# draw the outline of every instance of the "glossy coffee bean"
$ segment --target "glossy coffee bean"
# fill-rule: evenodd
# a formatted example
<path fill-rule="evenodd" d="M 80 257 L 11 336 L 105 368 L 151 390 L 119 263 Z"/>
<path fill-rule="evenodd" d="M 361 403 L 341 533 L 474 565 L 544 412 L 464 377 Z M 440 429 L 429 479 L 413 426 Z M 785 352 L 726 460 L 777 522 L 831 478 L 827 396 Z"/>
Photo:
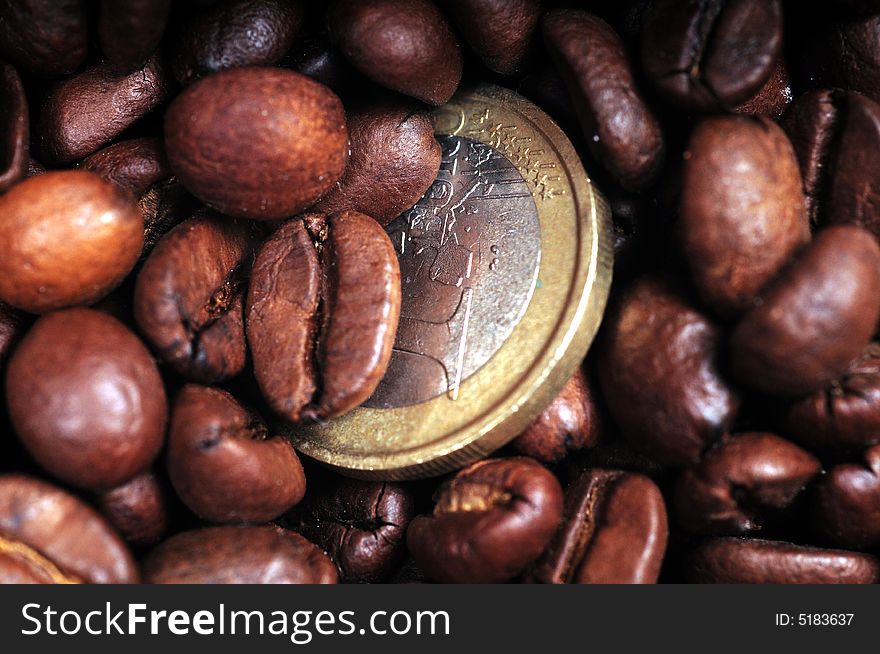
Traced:
<path fill-rule="evenodd" d="M 594 447 L 599 443 L 602 431 L 598 396 L 587 375 L 579 368 L 556 397 L 530 426 L 512 442 L 513 447 L 522 454 L 546 463 L 555 463 L 561 460 L 571 451 Z"/>
<path fill-rule="evenodd" d="M 526 457 L 482 461 L 469 466 L 444 483 L 435 496 L 436 503 L 432 515 L 417 516 L 410 525 L 408 532 L 408 546 L 417 564 L 435 581 L 465 583 L 495 583 L 511 579 L 521 572 L 539 556 L 549 543 L 562 518 L 563 492 L 556 478 L 541 465 Z"/>
<path fill-rule="evenodd" d="M 796 262 L 787 268 L 762 298 L 762 302 L 747 313 L 737 326 L 731 338 L 731 369 L 743 383 L 757 390 L 775 395 L 790 396 L 805 395 L 819 390 L 840 376 L 870 341 L 880 317 L 880 248 L 870 232 L 854 226 L 833 226 L 821 231 Z"/>
<path fill-rule="evenodd" d="M 279 436 L 270 436 L 268 429 L 260 417 L 248 411 L 230 394 L 218 389 L 188 384 L 179 393 L 174 403 L 169 431 L 167 457 L 169 477 L 179 497 L 196 515 L 208 521 L 221 523 L 262 522 L 274 519 L 300 501 L 305 493 L 306 479 L 298 458 L 289 441 Z"/>
<path fill-rule="evenodd" d="M 89 9 L 87 0 L 1 0 L 0 5 L 0 49 L 23 69 L 41 75 L 51 76 L 71 73 L 78 69 L 85 60 L 89 50 Z"/>
<path fill-rule="evenodd" d="M 776 66 L 782 46 L 783 21 L 781 3 L 777 0 L 658 0 L 646 20 L 641 46 L 642 64 L 648 77 L 668 100 L 686 109 L 708 111 L 737 106 L 751 97 L 766 83 Z"/>
<path fill-rule="evenodd" d="M 165 71 L 155 55 L 141 68 L 127 74 L 116 74 L 108 62 L 97 64 L 69 79 L 59 82 L 49 92 L 42 106 L 37 127 L 41 155 L 48 164 L 69 164 L 90 155 L 109 143 L 139 119 L 150 113 L 166 100 L 168 93 Z"/>
<path fill-rule="evenodd" d="M 788 67 L 784 60 L 780 58 L 770 77 L 756 94 L 733 109 L 735 113 L 770 117 L 776 119 L 780 117 L 792 103 L 793 97 L 792 83 Z"/>
<path fill-rule="evenodd" d="M 75 171 L 45 173 L 19 183 L 0 198 L 0 296 L 1 300 L 26 311 L 40 313 L 63 307 L 94 302 L 118 285 L 133 267 L 141 250 L 143 238 L 141 215 L 133 199 L 93 173 Z"/>
<path fill-rule="evenodd" d="M 555 10 L 547 13 L 542 20 L 544 40 L 573 100 L 588 144 L 596 156 L 622 186 L 636 191 L 654 178 L 663 159 L 664 143 L 660 126 L 636 88 L 623 43 L 611 27 L 599 18 L 585 11 Z"/>
<path fill-rule="evenodd" d="M 289 518 L 292 528 L 320 546 L 335 561 L 342 581 L 349 583 L 376 583 L 386 580 L 399 566 L 406 553 L 405 537 L 407 528 L 414 515 L 414 498 L 409 489 L 401 485 L 387 482 L 371 482 L 339 478 L 333 481 L 312 486 L 301 509 L 297 509 Z"/>
<path fill-rule="evenodd" d="M 665 465 L 686 465 L 696 461 L 703 450 L 727 429 L 739 406 L 738 394 L 719 373 L 718 365 L 720 333 L 718 327 L 690 304 L 666 281 L 648 277 L 635 282 L 621 295 L 606 317 L 604 341 L 599 351 L 599 373 L 603 394 L 614 420 L 630 443 Z"/>
<path fill-rule="evenodd" d="M 143 572 L 145 582 L 157 584 L 331 584 L 337 582 L 337 573 L 333 562 L 318 548 L 297 533 L 270 526 L 233 527 L 233 526 L 203 528 L 178 534 L 166 540 L 151 552 L 144 563 Z"/>
<path fill-rule="evenodd" d="M 141 67 L 155 50 L 164 33 L 171 6 L 171 0 L 101 0 L 99 10 L 98 35 L 101 49 L 116 71 L 124 74 Z"/>
<path fill-rule="evenodd" d="M 541 12 L 540 2 L 536 0 L 445 0 L 441 3 L 451 14 L 456 26 L 472 49 L 478 54 L 487 68 L 502 75 L 509 76 L 518 72 L 532 45 Z"/>
<path fill-rule="evenodd" d="M 734 314 L 749 308 L 762 290 L 779 272 L 797 250 L 809 240 L 809 228 L 798 165 L 793 149 L 784 132 L 769 119 L 737 116 L 724 116 L 704 120 L 695 129 L 686 150 L 682 186 L 680 238 L 696 286 L 706 304 L 723 314 Z"/>
<path fill-rule="evenodd" d="M 152 545 L 160 541 L 167 531 L 169 522 L 167 493 L 162 484 L 153 472 L 148 471 L 137 475 L 121 485 L 100 493 L 96 499 L 97 507 L 106 520 L 120 533 L 127 542 L 141 546 Z"/>
<path fill-rule="evenodd" d="M 18 181 L 26 176 L 29 158 L 29 119 L 27 98 L 20 77 L 13 66 L 0 60 L 0 194 L 2 194 Z"/>
<path fill-rule="evenodd" d="M 855 223 L 868 229 L 880 236 L 880 195 L 873 190 L 880 182 L 880 105 L 863 95 L 851 92 L 819 90 L 805 94 L 797 99 L 785 116 L 782 124 L 792 140 L 800 164 L 808 206 L 814 223 Z"/>
<path fill-rule="evenodd" d="M 29 330 L 9 360 L 6 372 L 6 391 L 9 413 L 18 436 L 40 466 L 66 483 L 91 489 L 105 489 L 121 484 L 148 467 L 162 447 L 167 410 L 165 394 L 158 369 L 141 341 L 120 322 L 104 313 L 88 309 L 70 309 L 45 315 Z"/>
<path fill-rule="evenodd" d="M 79 164 L 79 168 L 93 172 L 115 185 L 140 197 L 154 185 L 173 176 L 161 139 L 149 137 L 145 137 L 121 141 L 102 149 L 86 158 Z"/>
<path fill-rule="evenodd" d="M 880 103 L 880 15 L 871 15 L 852 20 L 818 21 L 815 31 L 807 34 L 801 47 L 803 74 L 827 88 L 840 88 L 861 93 Z"/>
<path fill-rule="evenodd" d="M 808 452 L 792 443 L 773 434 L 756 432 L 729 436 L 707 453 L 698 464 L 684 471 L 679 479 L 675 494 L 675 511 L 678 523 L 689 532 L 708 535 L 743 534 L 756 531 L 762 527 L 762 512 L 780 511 L 790 506 L 803 490 L 806 484 L 821 472 L 821 463 Z"/>
<path fill-rule="evenodd" d="M 361 404 L 372 394 L 384 374 L 389 361 L 400 312 L 400 273 L 395 250 L 384 230 L 369 216 L 350 211 L 331 215 L 310 214 L 285 223 L 263 245 L 255 259 L 247 301 L 247 336 L 253 359 L 255 376 L 265 398 L 278 414 L 291 421 L 323 419 L 339 416 Z"/>
<path fill-rule="evenodd" d="M 442 105 L 452 97 L 460 82 L 462 71 L 461 53 L 454 32 L 436 6 L 428 0 L 332 0 L 327 15 L 327 23 L 331 38 L 351 63 L 365 75 L 384 87 L 408 95 L 432 105 Z"/>
<path fill-rule="evenodd" d="M 243 307 L 245 285 L 256 242 L 256 234 L 249 223 L 233 220 L 204 209 L 168 233 L 153 250 L 138 275 L 134 291 L 134 315 L 139 328 L 161 359 L 173 367 L 178 374 L 195 381 L 211 383 L 234 376 L 243 370 L 246 359 Z"/>
<path fill-rule="evenodd" d="M 620 471 L 596 469 L 586 471 L 566 489 L 563 523 L 550 545 L 526 577 L 531 581 L 546 583 L 619 584 L 652 584 L 657 582 L 665 553 L 668 535 L 667 516 L 663 497 L 658 487 L 647 477 Z"/>
<path fill-rule="evenodd" d="M 291 47 L 302 22 L 305 3 L 295 0 L 224 0 L 197 12 L 179 27 L 172 51 L 172 72 L 178 82 L 185 85 L 217 71 L 250 66 L 268 66 L 278 63 Z"/>
<path fill-rule="evenodd" d="M 176 226 L 191 216 L 203 206 L 197 199 L 190 194 L 175 177 L 155 184 L 140 196 L 138 203 L 143 218 L 144 234 L 144 242 L 142 257 L 147 257 L 161 239 Z"/>
<path fill-rule="evenodd" d="M 345 92 L 357 94 L 360 87 L 364 84 L 365 80 L 348 62 L 342 54 L 330 42 L 324 33 L 307 32 L 298 37 L 282 61 L 282 65 L 310 78 L 328 87 L 338 94 Z"/>
<path fill-rule="evenodd" d="M 785 431 L 788 436 L 816 450 L 824 452 L 835 451 L 860 450 L 880 442 L 880 344 L 871 343 L 840 377 L 821 390 L 791 403 L 786 409 L 783 422 Z"/>
<path fill-rule="evenodd" d="M 870 555 L 847 551 L 801 546 L 785 542 L 724 537 L 707 540 L 698 546 L 694 552 L 688 574 L 689 580 L 696 583 L 779 584 L 871 584 L 880 582 L 880 560 Z"/>
<path fill-rule="evenodd" d="M 219 72 L 193 84 L 176 97 L 165 115 L 165 146 L 173 169 L 187 188 L 205 203 L 229 215 L 265 220 L 285 218 L 303 210 L 332 188 L 343 172 L 348 156 L 348 137 L 343 109 L 339 100 L 329 89 L 299 74 L 287 70 L 264 68 L 243 68 Z"/>
<path fill-rule="evenodd" d="M 435 181 L 440 167 L 441 149 L 433 134 L 434 130 L 428 115 L 412 105 L 391 100 L 371 103 L 347 114 L 350 142 L 350 157 L 342 177 L 332 189 L 313 207 L 314 211 L 325 213 L 350 210 L 366 213 L 384 225 L 414 205 Z"/>
<path fill-rule="evenodd" d="M 836 546 L 860 549 L 880 546 L 880 446 L 875 446 L 866 451 L 862 462 L 840 464 L 832 468 L 820 484 L 813 501 L 811 514 L 817 530 L 827 541 Z"/>

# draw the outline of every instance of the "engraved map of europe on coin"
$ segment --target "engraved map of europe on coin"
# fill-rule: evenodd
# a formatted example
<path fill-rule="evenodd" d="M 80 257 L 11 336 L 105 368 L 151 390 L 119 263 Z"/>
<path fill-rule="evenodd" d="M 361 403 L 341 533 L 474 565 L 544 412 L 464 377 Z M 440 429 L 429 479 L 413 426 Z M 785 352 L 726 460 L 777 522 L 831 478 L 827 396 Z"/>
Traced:
<path fill-rule="evenodd" d="M 397 251 L 401 270 L 402 304 L 400 323 L 389 370 L 367 406 L 388 408 L 419 403 L 443 393 L 456 400 L 461 383 L 485 364 L 506 340 L 526 310 L 535 287 L 540 258 L 540 230 L 536 204 L 525 181 L 510 161 L 489 145 L 460 136 L 444 135 L 438 137 L 443 153 L 439 177 L 423 198 L 411 209 L 386 228 Z"/>

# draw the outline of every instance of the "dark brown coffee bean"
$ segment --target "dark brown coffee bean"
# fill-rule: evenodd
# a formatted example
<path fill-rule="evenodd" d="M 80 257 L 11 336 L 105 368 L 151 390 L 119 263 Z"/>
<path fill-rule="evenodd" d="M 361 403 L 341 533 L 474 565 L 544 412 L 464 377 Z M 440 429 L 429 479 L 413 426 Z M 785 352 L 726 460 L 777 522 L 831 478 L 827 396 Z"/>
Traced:
<path fill-rule="evenodd" d="M 495 583 L 511 579 L 522 571 L 538 557 L 548 544 L 562 518 L 563 492 L 556 478 L 540 464 L 528 458 L 510 458 L 483 461 L 469 466 L 444 483 L 435 496 L 436 504 L 432 514 L 415 518 L 408 529 L 408 545 L 415 560 L 432 580 L 449 583 Z"/>
<path fill-rule="evenodd" d="M 787 408 L 784 419 L 785 433 L 792 438 L 812 448 L 822 451 L 861 450 L 880 441 L 880 344 L 871 343 L 864 350 L 858 359 L 852 363 L 842 376 L 821 390 L 794 402 Z"/>
<path fill-rule="evenodd" d="M 789 507 L 803 490 L 806 484 L 821 472 L 821 464 L 814 456 L 789 441 L 769 433 L 746 433 L 728 437 L 706 454 L 700 463 L 682 473 L 678 481 L 675 496 L 675 512 L 678 523 L 685 529 L 693 533 L 710 535 L 743 534 L 759 530 L 762 525 L 762 512 L 779 511 Z"/>
<path fill-rule="evenodd" d="M 0 194 L 2 194 L 18 181 L 26 176 L 29 159 L 29 119 L 27 98 L 20 78 L 15 68 L 10 64 L 0 61 Z"/>
<path fill-rule="evenodd" d="M 664 500 L 659 488 L 646 476 L 618 471 L 597 469 L 586 471 L 567 488 L 562 525 L 548 548 L 527 575 L 528 580 L 544 583 L 622 584 L 652 584 L 657 582 L 667 545 L 668 525 Z"/>
<path fill-rule="evenodd" d="M 330 215 L 329 219 L 315 213 L 287 222 L 264 243 L 255 260 L 247 303 L 247 336 L 253 358 L 256 378 L 267 401 L 278 414 L 291 421 L 332 418 L 357 407 L 371 395 L 387 369 L 399 317 L 401 297 L 399 264 L 391 241 L 375 220 L 363 214 L 351 211 Z"/>
<path fill-rule="evenodd" d="M 0 198 L 0 300 L 26 311 L 40 313 L 63 307 L 94 302 L 118 285 L 133 267 L 141 250 L 143 238 L 141 215 L 133 199 L 93 173 L 78 171 L 48 173 L 22 181 Z"/>
<path fill-rule="evenodd" d="M 880 15 L 872 15 L 853 20 L 835 21 L 818 21 L 815 30 L 806 33 L 802 47 L 804 75 L 828 88 L 837 87 L 861 93 L 880 103 Z"/>
<path fill-rule="evenodd" d="M 875 446 L 864 453 L 864 462 L 860 464 L 848 463 L 834 466 L 818 487 L 811 513 L 818 532 L 831 543 L 837 546 L 860 549 L 880 546 L 880 446 Z"/>
<path fill-rule="evenodd" d="M 703 450 L 727 429 L 739 406 L 739 396 L 720 375 L 717 364 L 720 334 L 715 324 L 694 308 L 666 281 L 652 278 L 642 278 L 624 292 L 606 317 L 604 343 L 599 352 L 599 372 L 603 395 L 614 419 L 624 435 L 634 446 L 666 465 L 685 465 L 695 462 Z"/>
<path fill-rule="evenodd" d="M 594 447 L 598 444 L 602 432 L 599 406 L 595 391 L 587 375 L 579 368 L 559 394 L 532 424 L 512 442 L 513 447 L 520 453 L 546 463 L 555 463 L 561 460 L 571 451 Z"/>
<path fill-rule="evenodd" d="M 155 474 L 149 471 L 137 475 L 123 484 L 102 493 L 97 498 L 97 507 L 112 526 L 130 543 L 142 546 L 155 544 L 161 540 L 168 528 L 168 501 L 165 490 Z"/>
<path fill-rule="evenodd" d="M 155 584 L 332 584 L 337 582 L 337 573 L 333 562 L 318 548 L 299 534 L 272 526 L 235 527 L 225 526 L 204 528 L 178 534 L 161 543 L 146 559 L 143 570 L 144 581 Z"/>
<path fill-rule="evenodd" d="M 649 78 L 669 101 L 687 109 L 710 111 L 736 106 L 756 94 L 769 78 L 777 63 L 782 45 L 783 20 L 781 3 L 777 0 L 657 0 L 645 24 L 641 46 L 642 64 Z"/>
<path fill-rule="evenodd" d="M 279 436 L 270 437 L 267 427 L 260 417 L 244 409 L 230 394 L 218 389 L 188 384 L 179 393 L 174 404 L 169 432 L 167 461 L 170 480 L 181 499 L 192 511 L 205 520 L 223 523 L 248 522 L 263 522 L 274 519 L 300 501 L 305 493 L 306 481 L 301 464 L 289 441 Z"/>
<path fill-rule="evenodd" d="M 50 90 L 42 107 L 37 128 L 41 152 L 47 163 L 68 164 L 88 156 L 107 144 L 135 122 L 155 109 L 166 99 L 168 93 L 164 70 L 155 55 L 140 69 L 126 75 L 119 75 L 113 72 L 110 64 L 106 62 L 88 68 L 74 77 L 60 82 Z"/>
<path fill-rule="evenodd" d="M 880 248 L 870 232 L 854 226 L 834 226 L 821 231 L 800 258 L 786 270 L 764 295 L 761 303 L 747 313 L 737 326 L 731 338 L 731 369 L 743 383 L 757 390 L 776 395 L 789 396 L 805 395 L 819 390 L 841 375 L 869 342 L 880 318 Z"/>
<path fill-rule="evenodd" d="M 814 224 L 830 222 L 859 224 L 880 236 L 880 193 L 874 190 L 880 183 L 880 105 L 859 93 L 821 90 L 812 92 L 798 98 L 784 118 L 783 125 L 793 142 L 801 168 L 807 202 Z"/>
<path fill-rule="evenodd" d="M 348 136 L 343 108 L 338 98 L 327 88 L 291 71 L 265 68 L 245 68 L 218 72 L 189 87 L 174 100 L 165 117 L 165 144 L 172 167 L 186 187 L 205 203 L 229 215 L 265 220 L 285 218 L 303 210 L 332 188 L 342 174 L 348 157 Z"/>
<path fill-rule="evenodd" d="M 101 49 L 118 73 L 127 73 L 140 68 L 154 51 L 163 35 L 170 11 L 171 0 L 101 0 L 99 11 L 98 33 Z"/>
<path fill-rule="evenodd" d="M 442 4 L 451 14 L 458 28 L 471 48 L 479 55 L 486 67 L 495 72 L 507 76 L 515 74 L 529 52 L 541 13 L 540 1 L 536 0 L 445 0 Z"/>
<path fill-rule="evenodd" d="M 20 312 L 7 304 L 0 301 L 0 371 L 5 361 L 7 356 L 25 330 L 25 324 L 24 315 Z"/>
<path fill-rule="evenodd" d="M 0 5 L 0 48 L 23 69 L 42 75 L 59 75 L 71 73 L 80 67 L 88 54 L 89 44 L 89 10 L 87 0 L 1 0 Z"/>
<path fill-rule="evenodd" d="M 146 257 L 163 237 L 177 225 L 193 215 L 203 205 L 184 188 L 175 177 L 154 185 L 141 196 L 138 202 L 143 219 L 144 233 L 144 243 L 142 256 Z"/>
<path fill-rule="evenodd" d="M 547 13 L 543 19 L 544 39 L 573 99 L 588 145 L 622 186 L 636 191 L 654 178 L 663 159 L 664 145 L 661 127 L 637 91 L 623 44 L 617 34 L 601 19 L 585 11 L 555 10 Z"/>
<path fill-rule="evenodd" d="M 460 82 L 462 71 L 461 53 L 455 35 L 444 17 L 430 0 L 333 0 L 328 11 L 327 22 L 332 39 L 352 64 L 368 77 L 385 87 L 416 98 L 432 105 L 442 105 L 452 97 Z"/>
<path fill-rule="evenodd" d="M 9 413 L 18 436 L 36 461 L 46 470 L 66 483 L 91 489 L 106 489 L 120 484 L 148 468 L 162 446 L 167 410 L 166 398 L 158 369 L 141 341 L 120 322 L 104 313 L 88 309 L 70 309 L 45 315 L 30 329 L 14 352 L 7 366 L 6 389 Z"/>
<path fill-rule="evenodd" d="M 196 13 L 180 26 L 172 52 L 172 72 L 179 83 L 185 85 L 209 74 L 228 69 L 250 66 L 267 66 L 277 64 L 291 47 L 302 22 L 304 12 L 303 3 L 296 0 L 224 0 Z"/>
<path fill-rule="evenodd" d="M 369 482 L 340 478 L 329 483 L 313 485 L 301 509 L 297 509 L 289 518 L 292 528 L 316 543 L 330 555 L 339 570 L 341 580 L 348 583 L 376 583 L 386 580 L 400 564 L 406 552 L 405 533 L 414 515 L 414 499 L 411 492 L 402 485 L 385 482 Z"/>
<path fill-rule="evenodd" d="M 94 172 L 119 187 L 140 197 L 159 181 L 169 179 L 173 174 L 167 160 L 161 139 L 148 137 L 127 140 L 119 142 L 102 149 L 86 158 L 79 164 L 79 168 Z"/>
<path fill-rule="evenodd" d="M 787 542 L 723 537 L 708 540 L 699 545 L 694 552 L 688 574 L 689 580 L 694 583 L 759 584 L 871 584 L 880 582 L 880 560 L 870 555 L 846 551 L 795 545 Z"/>
<path fill-rule="evenodd" d="M 73 495 L 37 479 L 17 474 L 0 475 L 0 583 L 137 583 L 139 575 L 136 564 L 126 546 L 100 516 Z"/>
<path fill-rule="evenodd" d="M 168 233 L 153 250 L 139 273 L 134 290 L 134 315 L 138 326 L 162 360 L 171 365 L 178 374 L 195 381 L 211 383 L 231 377 L 241 372 L 246 362 L 243 307 L 244 289 L 256 242 L 256 233 L 248 223 L 233 220 L 204 209 Z"/>
<path fill-rule="evenodd" d="M 441 149 L 433 134 L 433 126 L 427 114 L 410 105 L 392 101 L 373 103 L 347 114 L 350 139 L 350 157 L 343 176 L 331 190 L 313 207 L 314 211 L 325 213 L 353 210 L 368 214 L 384 225 L 414 205 L 435 181 L 440 167 Z"/>
<path fill-rule="evenodd" d="M 784 60 L 780 58 L 769 79 L 754 96 L 733 109 L 734 113 L 766 116 L 778 119 L 792 103 L 793 97 L 792 84 L 788 68 Z"/>
<path fill-rule="evenodd" d="M 295 43 L 282 61 L 282 65 L 310 78 L 330 88 L 337 94 L 358 89 L 366 80 L 353 68 L 339 51 L 334 48 L 327 37 L 322 33 L 313 33 L 307 32 L 296 39 Z"/>
<path fill-rule="evenodd" d="M 695 284 L 705 302 L 723 314 L 733 314 L 749 308 L 763 288 L 775 277 L 797 249 L 809 240 L 809 228 L 797 162 L 793 149 L 784 132 L 769 119 L 737 116 L 707 118 L 694 130 L 686 151 L 682 187 L 680 237 Z"/>

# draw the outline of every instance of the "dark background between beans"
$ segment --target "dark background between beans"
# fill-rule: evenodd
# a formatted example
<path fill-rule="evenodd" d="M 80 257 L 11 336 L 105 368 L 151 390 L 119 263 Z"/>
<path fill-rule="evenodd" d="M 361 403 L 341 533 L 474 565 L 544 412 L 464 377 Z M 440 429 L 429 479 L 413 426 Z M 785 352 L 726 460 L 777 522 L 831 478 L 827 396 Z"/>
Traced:
<path fill-rule="evenodd" d="M 324 4 L 290 0 L 0 0 L 0 385 L 0 581 L 336 583 L 509 582 L 544 583 L 878 583 L 880 576 L 880 172 L 880 0 L 781 0 L 337 0 Z M 367 400 L 387 367 L 400 309 L 400 270 L 383 226 L 414 204 L 436 178 L 441 156 L 427 112 L 473 82 L 501 84 L 528 97 L 560 123 L 613 208 L 615 265 L 611 300 L 598 338 L 578 373 L 526 432 L 490 458 L 445 478 L 390 483 L 349 480 L 305 460 L 272 431 L 273 418 L 327 421 Z"/>

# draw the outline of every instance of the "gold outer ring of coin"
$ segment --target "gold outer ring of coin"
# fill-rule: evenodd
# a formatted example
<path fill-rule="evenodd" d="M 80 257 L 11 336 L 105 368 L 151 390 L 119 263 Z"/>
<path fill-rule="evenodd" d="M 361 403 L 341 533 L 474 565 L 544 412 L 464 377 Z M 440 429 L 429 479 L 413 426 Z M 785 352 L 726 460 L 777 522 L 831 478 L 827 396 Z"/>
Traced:
<path fill-rule="evenodd" d="M 298 451 L 349 476 L 369 479 L 396 480 L 430 477 L 458 469 L 491 454 L 521 433 L 557 395 L 581 363 L 599 327 L 608 296 L 612 273 L 611 217 L 608 204 L 589 179 L 572 145 L 557 125 L 536 106 L 511 91 L 489 84 L 459 91 L 449 104 L 434 110 L 435 133 L 464 136 L 492 146 L 514 164 L 529 184 L 538 211 L 541 239 L 538 285 L 522 318 L 509 337 L 487 363 L 461 383 L 456 400 L 444 394 L 419 404 L 389 409 L 361 408 L 321 425 L 291 426 L 285 430 Z M 557 178 L 548 184 L 534 171 Z M 512 126 L 517 131 L 515 140 L 508 137 Z M 528 152 L 524 157 L 521 144 L 528 143 Z"/>

